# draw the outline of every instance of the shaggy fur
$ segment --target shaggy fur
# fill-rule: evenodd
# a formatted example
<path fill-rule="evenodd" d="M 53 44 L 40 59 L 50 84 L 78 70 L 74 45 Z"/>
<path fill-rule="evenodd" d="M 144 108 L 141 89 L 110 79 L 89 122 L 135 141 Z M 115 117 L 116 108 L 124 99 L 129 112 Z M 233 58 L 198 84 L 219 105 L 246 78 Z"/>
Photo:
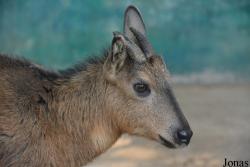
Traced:
<path fill-rule="evenodd" d="M 105 108 L 107 100 L 104 100 L 106 92 L 106 83 L 102 76 L 102 70 L 103 58 L 96 59 L 96 61 L 88 61 L 83 66 L 83 64 L 71 69 L 57 73 L 47 71 L 36 65 L 24 60 L 14 59 L 0 54 L 0 166 L 34 166 L 68 166 L 78 166 L 83 165 L 110 147 L 121 134 L 107 108 Z"/>

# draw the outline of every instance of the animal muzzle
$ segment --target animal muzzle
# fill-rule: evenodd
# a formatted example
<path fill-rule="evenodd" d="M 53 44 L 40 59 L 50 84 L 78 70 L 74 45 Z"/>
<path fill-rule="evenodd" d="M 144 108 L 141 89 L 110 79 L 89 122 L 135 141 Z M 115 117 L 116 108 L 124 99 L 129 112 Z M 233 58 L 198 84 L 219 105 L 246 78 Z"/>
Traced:
<path fill-rule="evenodd" d="M 164 145 L 169 148 L 177 148 L 181 147 L 186 146 L 189 144 L 193 134 L 192 130 L 188 129 L 181 129 L 183 130 L 179 130 L 174 133 L 173 140 L 169 140 L 166 138 L 160 135 L 159 134 L 159 139 L 160 143 Z"/>
<path fill-rule="evenodd" d="M 185 144 L 183 145 L 188 145 L 190 141 L 193 134 L 193 132 L 189 129 L 181 129 L 183 130 L 179 130 L 175 133 L 177 133 L 176 136 L 176 140 L 178 144 L 182 145 Z"/>

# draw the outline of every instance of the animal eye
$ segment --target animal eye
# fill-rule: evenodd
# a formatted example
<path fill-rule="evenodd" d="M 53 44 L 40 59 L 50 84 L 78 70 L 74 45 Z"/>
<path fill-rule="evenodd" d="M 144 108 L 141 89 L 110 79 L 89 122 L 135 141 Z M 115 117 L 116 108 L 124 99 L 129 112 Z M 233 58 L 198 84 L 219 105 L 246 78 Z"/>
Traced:
<path fill-rule="evenodd" d="M 149 95 L 151 91 L 150 90 L 148 84 L 141 82 L 134 84 L 134 86 L 133 87 L 138 96 L 143 97 L 145 97 Z"/>

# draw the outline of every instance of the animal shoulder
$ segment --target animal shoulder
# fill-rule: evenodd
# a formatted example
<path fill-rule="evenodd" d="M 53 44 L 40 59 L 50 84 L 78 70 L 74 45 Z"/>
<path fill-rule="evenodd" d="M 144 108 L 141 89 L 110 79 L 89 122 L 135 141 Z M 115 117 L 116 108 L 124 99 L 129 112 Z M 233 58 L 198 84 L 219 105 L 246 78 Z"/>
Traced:
<path fill-rule="evenodd" d="M 14 99 L 12 100 L 19 99 L 16 103 L 20 102 L 29 104 L 46 103 L 50 95 L 50 92 L 53 86 L 53 81 L 60 76 L 56 73 L 44 69 L 40 66 L 36 64 L 30 62 L 24 59 L 20 59 L 12 58 L 8 56 L 4 55 L 0 55 L 0 98 L 5 99 Z M 23 103 L 22 106 L 26 106 Z"/>

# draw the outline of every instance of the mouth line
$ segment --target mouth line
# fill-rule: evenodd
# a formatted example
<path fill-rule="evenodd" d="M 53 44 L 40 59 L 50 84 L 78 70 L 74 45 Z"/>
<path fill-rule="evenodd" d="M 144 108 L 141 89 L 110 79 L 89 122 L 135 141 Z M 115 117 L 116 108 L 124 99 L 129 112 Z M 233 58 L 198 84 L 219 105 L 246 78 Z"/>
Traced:
<path fill-rule="evenodd" d="M 176 146 L 172 143 L 168 141 L 163 137 L 160 135 L 159 136 L 161 143 L 162 144 L 167 147 L 170 148 L 176 148 Z"/>

